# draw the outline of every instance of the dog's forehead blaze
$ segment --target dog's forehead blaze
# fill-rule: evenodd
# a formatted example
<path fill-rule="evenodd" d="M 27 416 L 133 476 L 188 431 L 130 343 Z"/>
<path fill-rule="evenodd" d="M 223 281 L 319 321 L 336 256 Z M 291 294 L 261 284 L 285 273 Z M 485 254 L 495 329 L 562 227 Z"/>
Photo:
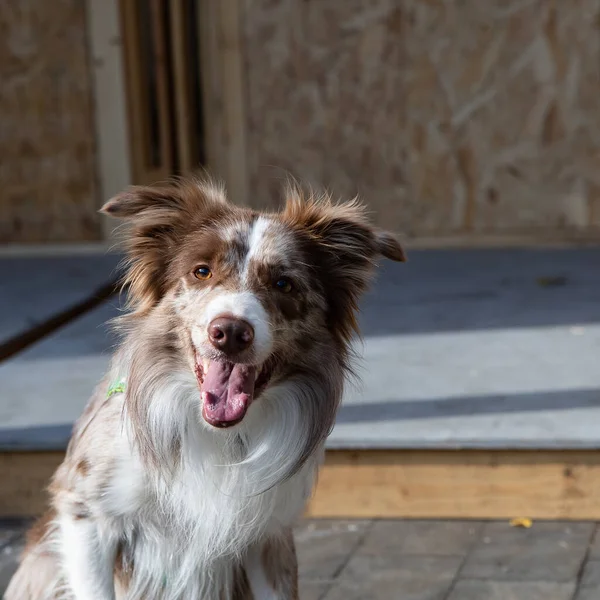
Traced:
<path fill-rule="evenodd" d="M 280 264 L 288 261 L 290 257 L 290 253 L 293 249 L 293 233 L 289 230 L 278 220 L 276 216 L 259 216 L 253 224 L 249 237 L 248 253 L 246 258 L 247 264 L 252 262 L 263 263 Z"/>
<path fill-rule="evenodd" d="M 296 233 L 285 224 L 280 222 L 275 215 L 254 215 L 250 218 L 215 222 L 203 231 L 194 236 L 195 256 L 188 264 L 199 261 L 206 254 L 209 265 L 214 272 L 208 287 L 220 294 L 223 290 L 231 292 L 249 292 L 256 295 L 257 299 L 274 320 L 280 315 L 285 318 L 296 318 L 300 315 L 303 304 L 299 298 L 287 297 L 274 287 L 274 283 L 279 276 L 291 277 L 295 283 L 301 284 L 300 278 L 306 275 Z M 211 297 L 211 293 L 202 300 L 206 301 Z"/>
<path fill-rule="evenodd" d="M 221 249 L 219 253 L 222 260 L 227 262 L 229 267 L 234 267 L 242 279 L 246 284 L 250 283 L 249 279 L 258 272 L 265 272 L 266 268 L 285 269 L 292 263 L 295 256 L 293 234 L 288 228 L 278 221 L 275 215 L 255 215 L 250 219 L 230 224 L 221 228 L 217 227 L 217 236 L 221 242 Z"/>
<path fill-rule="evenodd" d="M 257 277 L 261 273 L 260 283 L 264 284 L 266 275 L 269 270 L 275 275 L 277 270 L 286 271 L 297 255 L 293 250 L 293 232 L 271 215 L 267 216 L 248 212 L 229 214 L 227 218 L 217 219 L 197 230 L 190 232 L 173 262 L 173 274 L 177 277 L 184 276 L 196 267 L 205 264 L 213 270 L 212 286 L 222 284 L 230 288 L 239 287 L 251 287 L 259 284 Z"/>

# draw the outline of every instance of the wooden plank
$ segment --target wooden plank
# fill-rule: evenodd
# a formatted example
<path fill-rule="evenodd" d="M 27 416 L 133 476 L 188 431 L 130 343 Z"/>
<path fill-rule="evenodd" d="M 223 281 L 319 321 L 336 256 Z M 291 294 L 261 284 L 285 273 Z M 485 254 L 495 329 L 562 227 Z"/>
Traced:
<path fill-rule="evenodd" d="M 149 154 L 151 139 L 149 127 L 149 114 L 148 93 L 144 86 L 145 78 L 141 53 L 141 38 L 139 10 L 139 2 L 135 0 L 120 0 L 123 45 L 125 61 L 127 100 L 129 127 L 130 148 L 132 168 L 132 178 L 134 184 L 151 184 L 169 177 L 172 173 L 169 165 L 166 161 L 163 153 L 161 165 L 153 166 Z M 161 143 L 164 143 L 164 136 L 161 128 Z M 164 128 L 164 115 L 159 126 Z M 145 60 L 152 58 L 146 55 Z M 157 101 L 162 102 L 159 97 Z"/>
<path fill-rule="evenodd" d="M 169 177 L 174 173 L 173 138 L 174 133 L 171 121 L 171 112 L 169 88 L 170 83 L 168 78 L 169 58 L 165 27 L 164 0 L 150 0 L 150 8 L 152 32 L 154 43 L 154 64 L 157 87 L 157 99 L 159 127 L 161 164 L 159 169 L 163 172 L 162 179 Z"/>
<path fill-rule="evenodd" d="M 217 3 L 210 0 L 203 1 L 199 0 L 199 4 L 197 29 L 200 42 L 200 56 L 205 139 L 204 141 L 207 167 L 214 176 L 225 179 L 222 134 L 222 113 L 221 74 L 219 58 L 220 49 L 218 32 L 215 26 L 219 11 Z"/>
<path fill-rule="evenodd" d="M 103 203 L 130 184 L 132 180 L 127 116 L 126 93 L 124 70 L 125 65 L 121 26 L 119 15 L 119 0 L 86 0 L 86 11 L 92 70 L 94 81 L 93 91 L 94 97 L 97 154 L 96 161 L 99 188 L 97 196 L 97 208 L 101 207 Z M 102 219 L 104 239 L 110 239 L 113 233 L 114 223 L 107 219 Z"/>
<path fill-rule="evenodd" d="M 320 475 L 316 492 L 308 507 L 307 516 L 335 518 L 450 518 L 501 519 L 523 516 L 539 519 L 568 519 L 597 520 L 600 515 L 600 451 L 541 452 L 535 451 L 364 451 L 329 451 Z"/>
<path fill-rule="evenodd" d="M 133 0 L 120 0 L 123 45 L 126 76 L 127 106 L 128 110 L 130 149 L 133 184 L 151 183 L 146 179 L 146 168 L 145 149 L 146 143 L 145 124 L 147 123 L 146 110 L 147 105 L 144 101 L 143 92 L 143 82 L 142 67 L 139 60 L 139 25 L 137 15 L 137 2 Z"/>
<path fill-rule="evenodd" d="M 171 0 L 168 4 L 170 12 L 170 21 L 172 57 L 175 112 L 175 122 L 179 172 L 183 174 L 190 173 L 196 166 L 193 153 L 194 143 L 192 136 L 194 132 L 190 92 L 191 88 L 191 83 L 189 79 L 189 58 L 187 54 L 185 18 L 183 0 Z"/>
<path fill-rule="evenodd" d="M 235 202 L 244 205 L 247 201 L 248 186 L 246 132 L 247 125 L 245 115 L 244 106 L 246 98 L 243 76 L 243 62 L 241 32 L 241 19 L 240 0 L 223 0 L 219 3 L 220 13 L 220 30 L 222 47 L 221 51 L 222 65 L 222 95 L 224 102 L 223 108 L 224 126 L 224 140 L 226 159 L 226 182 L 230 197 Z"/>
<path fill-rule="evenodd" d="M 207 1 L 200 4 L 198 29 L 200 38 L 205 121 L 207 166 L 211 173 L 224 180 L 231 199 L 238 204 L 246 204 L 248 199 L 248 174 L 246 137 L 247 129 L 245 106 L 247 99 L 247 92 L 244 80 L 241 13 L 240 0 L 223 0 L 219 2 Z"/>
<path fill-rule="evenodd" d="M 9 453 L 0 453 L 0 476 L 2 483 L 0 487 L 0 517 L 23 516 L 36 516 L 42 514 L 47 504 L 47 495 L 46 490 L 52 475 L 61 462 L 64 456 L 63 452 L 13 452 Z"/>
<path fill-rule="evenodd" d="M 381 451 L 363 450 L 359 451 L 328 451 L 315 494 L 308 506 L 306 516 L 320 518 L 439 518 L 506 519 L 517 516 L 527 516 L 535 519 L 600 520 L 600 452 L 594 451 Z M 32 516 L 41 513 L 46 501 L 45 489 L 52 474 L 62 458 L 62 452 L 14 452 L 0 454 L 0 517 L 15 516 Z"/>

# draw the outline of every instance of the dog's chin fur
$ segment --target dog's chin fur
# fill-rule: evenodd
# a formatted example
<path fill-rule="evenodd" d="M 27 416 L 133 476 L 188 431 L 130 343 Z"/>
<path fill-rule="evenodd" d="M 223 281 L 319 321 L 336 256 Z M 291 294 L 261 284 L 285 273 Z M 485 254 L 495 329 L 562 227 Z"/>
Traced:
<path fill-rule="evenodd" d="M 297 598 L 296 565 L 291 530 L 312 490 L 327 434 L 333 425 L 347 372 L 358 298 L 366 288 L 377 256 L 403 260 L 401 248 L 392 236 L 372 230 L 357 202 L 336 206 L 327 198 L 304 197 L 297 189 L 289 189 L 284 212 L 262 215 L 229 205 L 221 189 L 205 182 L 188 181 L 158 188 L 134 188 L 109 202 L 104 211 L 132 222 L 128 237 L 130 312 L 118 322 L 124 338 L 109 371 L 76 424 L 66 457 L 51 483 L 52 509 L 32 532 L 21 565 L 7 590 L 6 600 L 149 598 L 164 599 Z M 198 364 L 223 358 L 206 337 L 208 323 L 222 313 L 247 321 L 254 330 L 253 344 L 239 360 L 268 369 L 269 377 L 240 420 L 225 428 L 213 427 L 203 416 Z M 283 273 L 294 282 L 293 292 L 284 296 L 272 283 Z M 198 264 L 211 264 L 212 280 L 200 282 L 192 276 Z M 126 393 L 106 394 L 110 382 L 125 380 Z"/>

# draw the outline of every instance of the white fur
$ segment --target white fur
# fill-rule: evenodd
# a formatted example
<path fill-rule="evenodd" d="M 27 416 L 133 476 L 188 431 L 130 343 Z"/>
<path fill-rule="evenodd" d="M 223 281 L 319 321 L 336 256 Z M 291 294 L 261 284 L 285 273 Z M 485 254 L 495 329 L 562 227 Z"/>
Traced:
<path fill-rule="evenodd" d="M 68 515 L 63 515 L 59 522 L 61 556 L 64 570 L 68 584 L 76 600 L 115 600 L 113 577 L 116 544 L 114 540 L 106 539 L 102 540 L 96 523 L 89 519 L 81 519 L 77 520 Z"/>
<path fill-rule="evenodd" d="M 229 590 L 231 585 L 231 559 L 244 557 L 248 548 L 256 544 L 267 534 L 274 535 L 291 526 L 300 515 L 312 488 L 321 452 L 315 453 L 294 476 L 281 483 L 281 477 L 297 460 L 307 435 L 306 426 L 301 420 L 302 389 L 291 383 L 272 388 L 254 405 L 235 432 L 200 428 L 198 389 L 194 378 L 179 374 L 155 385 L 148 400 L 148 422 L 159 452 L 165 451 L 176 432 L 182 436 L 181 459 L 178 470 L 169 475 L 148 470 L 139 459 L 126 428 L 114 443 L 118 450 L 117 465 L 102 502 L 105 510 L 113 516 L 112 533 L 133 543 L 135 571 L 127 598 L 158 598 L 162 600 L 217 599 L 219 590 Z M 63 519 L 60 523 L 64 567 L 75 590 L 77 600 L 110 600 L 102 574 L 106 574 L 114 559 L 114 550 L 110 543 L 112 536 L 106 534 L 101 538 L 91 526 Z M 262 595 L 263 581 L 255 567 L 253 578 L 256 599 L 265 600 L 276 597 Z M 163 575 L 168 583 L 162 589 Z"/>
<path fill-rule="evenodd" d="M 261 216 L 254 221 L 249 238 L 248 252 L 246 255 L 243 267 L 242 280 L 247 284 L 248 280 L 249 268 L 250 262 L 258 256 L 264 259 L 265 252 L 264 243 L 265 235 L 272 223 L 271 219 Z"/>
<path fill-rule="evenodd" d="M 244 564 L 253 598 L 263 600 L 279 600 L 279 596 L 273 589 L 269 583 L 262 562 L 260 548 L 252 547 L 244 560 Z"/>
<path fill-rule="evenodd" d="M 226 314 L 245 320 L 253 326 L 255 335 L 253 347 L 257 363 L 261 363 L 271 354 L 273 341 L 268 315 L 258 298 L 251 292 L 246 291 L 235 293 L 224 292 L 215 296 L 209 303 L 196 323 L 192 328 L 192 341 L 197 348 L 208 346 L 208 326 L 212 320 L 221 315 Z"/>

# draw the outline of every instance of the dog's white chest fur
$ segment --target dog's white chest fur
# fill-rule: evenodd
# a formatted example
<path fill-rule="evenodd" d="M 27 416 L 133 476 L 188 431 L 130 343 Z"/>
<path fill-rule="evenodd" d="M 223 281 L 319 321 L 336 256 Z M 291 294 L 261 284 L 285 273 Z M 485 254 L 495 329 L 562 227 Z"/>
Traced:
<path fill-rule="evenodd" d="M 128 597 L 155 597 L 167 600 L 194 597 L 211 598 L 232 584 L 234 564 L 243 564 L 254 545 L 267 535 L 272 536 L 291 526 L 301 513 L 312 488 L 321 453 L 309 459 L 299 472 L 287 480 L 271 487 L 267 476 L 278 466 L 270 461 L 278 456 L 261 455 L 260 448 L 252 446 L 252 431 L 247 431 L 245 436 L 233 435 L 227 438 L 196 430 L 183 438 L 179 461 L 172 472 L 163 471 L 159 474 L 143 468 L 140 458 L 129 448 L 114 471 L 105 501 L 105 510 L 120 515 L 118 529 L 126 533 L 123 543 L 124 555 L 133 567 Z M 123 450 L 129 445 L 124 439 Z"/>

